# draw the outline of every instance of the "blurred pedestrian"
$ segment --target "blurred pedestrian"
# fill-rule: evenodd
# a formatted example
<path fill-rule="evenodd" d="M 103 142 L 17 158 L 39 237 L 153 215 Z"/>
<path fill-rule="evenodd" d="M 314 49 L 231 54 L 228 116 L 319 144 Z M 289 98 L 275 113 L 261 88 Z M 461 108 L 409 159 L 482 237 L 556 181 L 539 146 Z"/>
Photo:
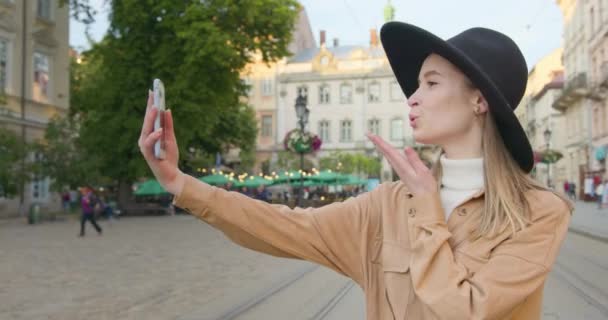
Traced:
<path fill-rule="evenodd" d="M 270 194 L 268 190 L 266 189 L 264 185 L 260 185 L 257 190 L 256 199 L 270 203 Z"/>
<path fill-rule="evenodd" d="M 102 229 L 97 223 L 95 217 L 95 213 L 94 209 L 97 203 L 97 199 L 93 193 L 92 189 L 88 187 L 84 187 L 81 192 L 82 192 L 81 205 L 82 210 L 81 215 L 81 227 L 79 237 L 85 237 L 85 225 L 86 221 L 90 221 L 90 222 L 97 231 L 99 235 L 102 235 Z"/>
<path fill-rule="evenodd" d="M 78 206 L 79 202 L 79 193 L 75 190 L 70 190 L 69 192 L 70 198 L 70 202 L 71 210 L 75 210 Z"/>
<path fill-rule="evenodd" d="M 598 210 L 602 208 L 603 195 L 604 191 L 604 183 L 600 182 L 601 183 L 598 183 L 595 189 L 595 195 L 598 206 Z"/>
<path fill-rule="evenodd" d="M 98 205 L 102 216 L 111 224 L 113 219 L 114 219 L 114 215 L 113 208 L 106 199 L 105 196 L 100 196 L 99 199 Z"/>
<path fill-rule="evenodd" d="M 62 202 L 62 206 L 64 213 L 69 213 L 71 208 L 70 207 L 70 194 L 68 190 L 69 189 L 64 189 L 64 190 L 61 195 Z"/>
<path fill-rule="evenodd" d="M 570 197 L 573 200 L 577 200 L 576 191 L 576 184 L 573 182 L 571 182 L 569 187 Z"/>
<path fill-rule="evenodd" d="M 604 185 L 603 192 L 601 196 L 601 204 L 602 208 L 605 207 L 608 202 L 608 179 L 604 179 L 603 183 Z"/>

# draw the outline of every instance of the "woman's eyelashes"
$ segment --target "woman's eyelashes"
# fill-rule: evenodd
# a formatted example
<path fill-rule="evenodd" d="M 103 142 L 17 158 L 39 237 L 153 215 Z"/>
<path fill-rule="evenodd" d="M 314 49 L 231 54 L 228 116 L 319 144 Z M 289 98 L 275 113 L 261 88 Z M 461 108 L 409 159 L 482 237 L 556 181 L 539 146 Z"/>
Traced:
<path fill-rule="evenodd" d="M 426 82 L 428 87 L 430 88 L 433 87 L 439 83 L 432 81 L 428 81 Z"/>

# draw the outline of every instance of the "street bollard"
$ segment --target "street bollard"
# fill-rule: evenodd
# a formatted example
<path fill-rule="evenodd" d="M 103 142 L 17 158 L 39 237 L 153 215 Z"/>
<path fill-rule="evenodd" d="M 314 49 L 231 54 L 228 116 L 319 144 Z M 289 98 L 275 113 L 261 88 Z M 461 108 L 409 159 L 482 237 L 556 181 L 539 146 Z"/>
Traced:
<path fill-rule="evenodd" d="M 38 203 L 32 203 L 30 206 L 30 208 L 28 216 L 28 223 L 31 224 L 35 224 L 39 222 L 40 216 L 40 204 Z"/>

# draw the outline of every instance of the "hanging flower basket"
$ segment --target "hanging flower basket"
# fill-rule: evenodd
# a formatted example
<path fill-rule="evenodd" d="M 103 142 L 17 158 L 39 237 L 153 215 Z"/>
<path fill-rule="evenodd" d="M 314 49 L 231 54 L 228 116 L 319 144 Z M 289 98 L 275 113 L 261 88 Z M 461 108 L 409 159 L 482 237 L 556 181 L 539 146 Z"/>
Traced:
<path fill-rule="evenodd" d="M 315 152 L 320 149 L 322 142 L 318 136 L 313 134 L 309 132 L 302 132 L 298 129 L 293 129 L 287 133 L 285 137 L 283 142 L 285 150 L 298 153 L 308 153 Z"/>
<path fill-rule="evenodd" d="M 556 150 L 552 149 L 548 149 L 548 150 L 539 151 L 534 153 L 535 159 L 535 163 L 539 162 L 547 164 L 551 164 L 555 163 L 560 160 L 563 156 L 564 155 L 560 152 Z"/>

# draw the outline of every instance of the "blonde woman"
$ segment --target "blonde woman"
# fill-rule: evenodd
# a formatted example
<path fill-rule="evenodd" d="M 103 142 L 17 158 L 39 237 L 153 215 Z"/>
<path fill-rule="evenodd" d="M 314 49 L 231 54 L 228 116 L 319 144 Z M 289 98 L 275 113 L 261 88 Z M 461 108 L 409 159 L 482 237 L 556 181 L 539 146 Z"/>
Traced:
<path fill-rule="evenodd" d="M 416 141 L 439 146 L 442 152 L 432 169 L 427 168 L 410 147 L 401 153 L 377 136 L 368 135 L 400 177 L 400 181 L 384 183 L 374 190 L 354 198 L 315 209 L 290 208 L 254 200 L 239 194 L 210 186 L 182 173 L 177 166 L 178 154 L 171 113 L 166 116 L 167 160 L 155 160 L 151 148 L 161 133 L 151 131 L 156 108 L 148 108 L 139 143 L 140 149 L 159 182 L 175 196 L 174 203 L 223 232 L 238 245 L 275 256 L 304 259 L 326 266 L 353 279 L 365 291 L 367 319 L 540 319 L 544 282 L 556 258 L 567 231 L 572 208 L 568 200 L 538 184 L 528 174 L 533 166 L 533 154 L 525 134 L 513 112 L 525 91 L 527 76 L 526 62 L 516 44 L 507 36 L 489 29 L 473 28 L 445 41 L 422 29 L 401 22 L 389 22 L 380 31 L 383 45 L 394 73 L 408 100 L 410 124 Z"/>

